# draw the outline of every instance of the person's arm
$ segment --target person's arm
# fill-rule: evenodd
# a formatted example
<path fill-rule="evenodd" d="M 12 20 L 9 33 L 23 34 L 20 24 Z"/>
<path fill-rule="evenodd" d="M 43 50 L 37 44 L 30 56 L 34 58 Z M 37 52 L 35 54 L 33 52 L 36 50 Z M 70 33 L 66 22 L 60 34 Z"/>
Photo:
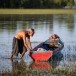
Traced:
<path fill-rule="evenodd" d="M 31 49 L 28 45 L 26 39 L 26 35 L 24 33 L 23 37 L 24 45 L 27 49 L 28 50 L 30 51 Z"/>
<path fill-rule="evenodd" d="M 30 49 L 32 50 L 31 42 L 30 41 L 30 37 L 28 37 L 27 40 L 29 42 L 27 42 Z"/>

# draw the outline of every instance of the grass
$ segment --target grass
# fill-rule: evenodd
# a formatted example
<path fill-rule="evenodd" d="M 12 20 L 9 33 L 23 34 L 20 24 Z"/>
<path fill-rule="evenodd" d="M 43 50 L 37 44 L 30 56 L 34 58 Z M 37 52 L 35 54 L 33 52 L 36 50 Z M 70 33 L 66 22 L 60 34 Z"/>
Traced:
<path fill-rule="evenodd" d="M 53 69 L 49 71 L 44 71 L 33 69 L 32 68 L 26 69 L 26 67 L 24 67 L 22 68 L 15 69 L 12 71 L 8 71 L 4 73 L 0 73 L 0 76 L 45 76 L 43 75 L 47 76 L 51 76 L 49 75 L 55 76 L 53 75 L 58 76 L 76 76 L 76 70 L 72 70 L 68 68 L 62 69 Z"/>
<path fill-rule="evenodd" d="M 76 75 L 76 73 L 74 73 L 75 71 L 76 70 L 72 71 L 71 69 L 67 68 L 65 69 L 56 69 L 52 70 L 52 74 L 65 75 L 67 76 L 71 76 L 74 75 L 72 76 Z"/>
<path fill-rule="evenodd" d="M 74 9 L 0 9 L 0 14 L 75 14 L 76 12 L 76 10 Z"/>

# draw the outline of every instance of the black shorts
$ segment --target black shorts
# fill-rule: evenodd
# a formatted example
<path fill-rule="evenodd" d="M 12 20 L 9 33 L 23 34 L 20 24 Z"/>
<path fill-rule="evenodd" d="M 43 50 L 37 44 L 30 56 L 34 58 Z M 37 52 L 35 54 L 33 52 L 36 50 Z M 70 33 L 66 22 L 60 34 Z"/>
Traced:
<path fill-rule="evenodd" d="M 27 49 L 24 45 L 23 39 L 18 39 L 14 37 L 13 39 L 12 48 L 12 52 L 13 56 L 15 54 L 17 57 L 19 52 L 21 55 L 23 51 L 27 51 Z"/>

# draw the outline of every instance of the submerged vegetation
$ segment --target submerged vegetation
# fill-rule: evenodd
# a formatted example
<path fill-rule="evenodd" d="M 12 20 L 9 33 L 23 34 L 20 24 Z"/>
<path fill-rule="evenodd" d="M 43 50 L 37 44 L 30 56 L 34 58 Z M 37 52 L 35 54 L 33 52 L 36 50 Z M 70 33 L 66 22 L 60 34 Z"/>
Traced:
<path fill-rule="evenodd" d="M 26 67 L 22 68 L 20 68 L 20 69 L 12 71 L 13 72 L 10 71 L 2 73 L 0 73 L 0 76 L 45 76 L 43 75 L 48 76 L 55 76 L 53 75 L 58 76 L 76 76 L 76 70 L 72 70 L 68 68 L 64 69 L 65 70 L 59 69 L 54 69 L 47 71 L 36 70 L 35 68 L 35 70 L 28 68 L 30 69 L 26 69 Z"/>
<path fill-rule="evenodd" d="M 64 64 L 65 65 L 60 68 L 56 66 L 58 66 L 57 63 L 59 60 L 56 59 L 55 61 L 53 58 L 53 61 L 47 62 L 34 62 L 29 65 L 26 65 L 26 62 L 24 62 L 24 59 L 19 60 L 21 61 L 14 60 L 10 61 L 12 62 L 12 69 L 11 70 L 7 70 L 8 68 L 5 70 L 7 71 L 2 71 L 0 74 L 0 76 L 45 76 L 43 75 L 48 76 L 76 76 L 76 65 L 74 65 L 75 63 L 72 64 L 75 66 L 68 66 L 70 65 L 67 66 Z M 68 45 L 67 48 L 66 46 L 62 52 L 64 51 L 64 53 L 66 49 L 66 51 L 70 51 L 71 53 L 71 49 L 73 51 L 75 51 L 76 47 L 76 46 L 73 45 L 73 46 Z M 57 56 L 60 57 L 60 55 Z M 74 61 L 73 58 L 72 60 Z M 64 63 L 66 60 L 63 62 Z M 70 62 L 69 64 L 71 65 Z"/>

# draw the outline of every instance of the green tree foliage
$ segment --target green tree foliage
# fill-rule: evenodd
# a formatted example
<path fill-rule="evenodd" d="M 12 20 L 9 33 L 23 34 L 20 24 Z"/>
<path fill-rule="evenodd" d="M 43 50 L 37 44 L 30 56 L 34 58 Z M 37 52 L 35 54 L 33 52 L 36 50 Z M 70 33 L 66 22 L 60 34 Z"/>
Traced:
<path fill-rule="evenodd" d="M 65 0 L 67 4 L 67 6 L 73 6 L 74 4 L 74 0 Z"/>
<path fill-rule="evenodd" d="M 62 8 L 67 5 L 69 6 L 73 6 L 74 4 L 74 0 L 0 0 L 0 8 Z"/>

